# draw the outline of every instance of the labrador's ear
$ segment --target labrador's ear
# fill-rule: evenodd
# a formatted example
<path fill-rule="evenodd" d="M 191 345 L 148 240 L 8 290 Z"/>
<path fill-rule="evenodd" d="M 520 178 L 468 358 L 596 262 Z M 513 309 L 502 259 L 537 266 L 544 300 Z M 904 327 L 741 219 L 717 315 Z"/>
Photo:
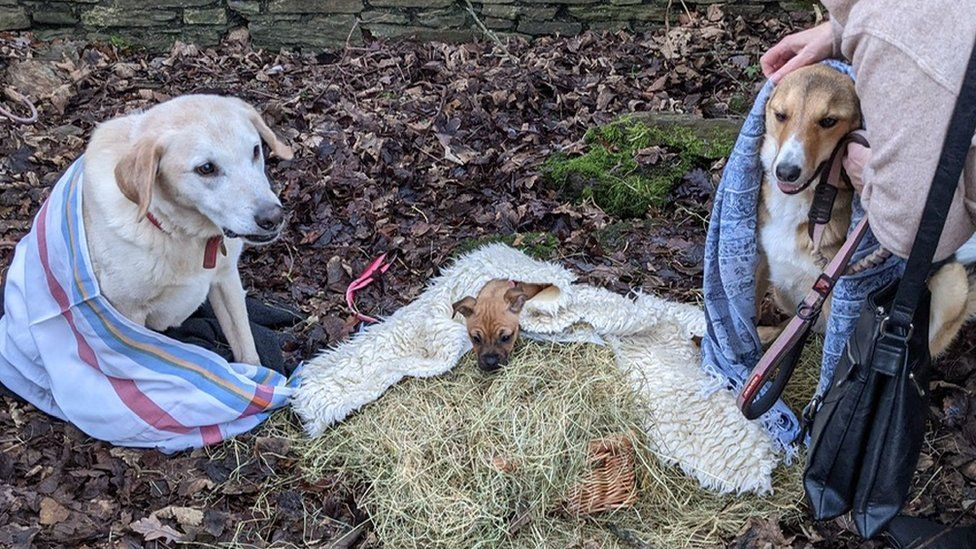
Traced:
<path fill-rule="evenodd" d="M 256 109 L 248 103 L 242 100 L 238 99 L 239 103 L 246 112 L 249 119 L 252 124 L 258 132 L 263 141 L 269 146 L 273 154 L 284 160 L 290 160 L 294 157 L 292 149 L 277 137 L 277 136 L 266 123 Z"/>
<path fill-rule="evenodd" d="M 454 315 L 453 313 L 452 318 L 460 313 L 465 318 L 467 318 L 473 314 L 476 303 L 476 298 L 468 296 L 452 304 Z"/>
<path fill-rule="evenodd" d="M 509 305 L 509 309 L 512 313 L 519 314 L 528 298 L 523 288 L 519 286 L 515 286 L 506 291 L 504 298 Z"/>
<path fill-rule="evenodd" d="M 165 152 L 165 147 L 158 137 L 141 138 L 118 163 L 114 171 L 116 182 L 123 195 L 139 207 L 138 221 L 146 216 L 152 197 L 153 188 L 157 179 L 160 160 Z"/>

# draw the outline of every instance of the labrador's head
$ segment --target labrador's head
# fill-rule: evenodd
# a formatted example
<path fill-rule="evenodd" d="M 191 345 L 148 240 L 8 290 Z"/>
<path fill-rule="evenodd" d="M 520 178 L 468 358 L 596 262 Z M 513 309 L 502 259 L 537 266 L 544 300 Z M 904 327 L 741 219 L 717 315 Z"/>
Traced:
<path fill-rule="evenodd" d="M 266 176 L 262 142 L 267 144 L 273 154 L 284 159 L 293 157 L 290 148 L 280 141 L 252 106 L 237 98 L 209 95 L 187 95 L 161 104 L 133 117 L 128 148 L 115 168 L 115 178 L 123 194 L 139 206 L 140 218 L 144 217 L 153 203 L 174 223 L 188 227 L 188 231 L 220 232 L 229 237 L 240 237 L 252 243 L 270 242 L 279 235 L 284 223 L 284 211 Z"/>

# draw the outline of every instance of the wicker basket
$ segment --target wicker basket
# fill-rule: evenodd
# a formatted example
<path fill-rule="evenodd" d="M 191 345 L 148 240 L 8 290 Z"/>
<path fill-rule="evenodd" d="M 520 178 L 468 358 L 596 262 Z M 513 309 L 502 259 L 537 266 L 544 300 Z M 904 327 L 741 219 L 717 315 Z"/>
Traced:
<path fill-rule="evenodd" d="M 572 490 L 566 502 L 566 507 L 569 512 L 576 515 L 589 515 L 632 506 L 637 498 L 635 467 L 635 451 L 628 435 L 618 435 L 612 437 L 591 441 L 588 445 L 588 463 L 590 468 L 579 485 Z"/>

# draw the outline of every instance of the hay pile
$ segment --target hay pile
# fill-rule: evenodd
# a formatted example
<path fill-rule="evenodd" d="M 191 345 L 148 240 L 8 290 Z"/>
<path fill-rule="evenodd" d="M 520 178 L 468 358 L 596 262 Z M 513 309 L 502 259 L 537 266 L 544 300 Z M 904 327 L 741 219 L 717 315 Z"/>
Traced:
<path fill-rule="evenodd" d="M 560 345 L 529 342 L 520 345 L 507 368 L 493 376 L 479 372 L 469 354 L 454 370 L 440 377 L 405 380 L 372 404 L 317 439 L 303 441 L 304 475 L 311 478 L 338 470 L 345 482 L 366 488 L 359 504 L 369 513 L 378 538 L 387 547 L 565 547 L 591 542 L 610 547 L 640 542 L 663 547 L 699 546 L 718 542 L 738 532 L 751 516 L 778 516 L 785 522 L 799 520 L 802 494 L 799 465 L 777 470 L 773 497 L 719 496 L 702 491 L 696 482 L 674 468 L 662 465 L 649 449 L 640 427 L 645 410 L 616 364 L 611 349 L 587 344 Z M 636 450 L 637 501 L 633 508 L 578 518 L 567 510 L 567 497 L 587 474 L 587 446 L 592 440 L 626 435 Z M 802 365 L 792 391 L 807 395 L 817 380 Z"/>

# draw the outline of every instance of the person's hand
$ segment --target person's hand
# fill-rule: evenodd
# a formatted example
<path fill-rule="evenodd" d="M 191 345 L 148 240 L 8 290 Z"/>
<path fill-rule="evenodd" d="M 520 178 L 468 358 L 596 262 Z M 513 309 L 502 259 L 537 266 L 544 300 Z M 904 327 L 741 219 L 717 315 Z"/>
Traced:
<path fill-rule="evenodd" d="M 833 31 L 829 22 L 825 22 L 815 27 L 787 36 L 767 51 L 760 59 L 761 68 L 766 76 L 776 84 L 782 77 L 796 69 L 822 61 L 831 55 L 833 48 Z"/>
<path fill-rule="evenodd" d="M 871 157 L 871 150 L 857 143 L 851 143 L 846 146 L 846 153 L 843 162 L 843 167 L 856 191 L 860 194 L 863 189 L 863 173 L 864 169 Z"/>

